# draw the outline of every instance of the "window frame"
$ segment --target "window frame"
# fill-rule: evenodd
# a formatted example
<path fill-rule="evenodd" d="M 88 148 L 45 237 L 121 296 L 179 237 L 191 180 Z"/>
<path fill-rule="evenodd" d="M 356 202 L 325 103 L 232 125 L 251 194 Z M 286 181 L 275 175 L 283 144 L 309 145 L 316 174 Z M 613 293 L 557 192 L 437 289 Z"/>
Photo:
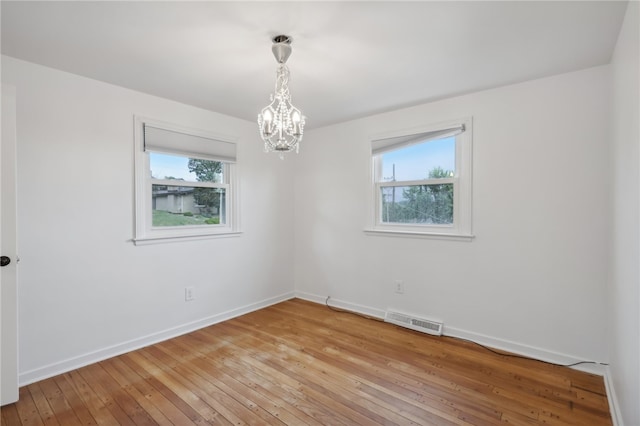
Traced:
<path fill-rule="evenodd" d="M 371 150 L 371 181 L 372 191 L 369 209 L 371 213 L 369 226 L 364 230 L 369 235 L 402 236 L 447 239 L 465 241 L 471 241 L 474 237 L 472 230 L 472 138 L 473 129 L 471 116 L 461 119 L 445 121 L 416 128 L 400 130 L 376 135 L 370 138 Z M 453 177 L 447 178 L 386 182 L 382 180 L 382 156 L 384 152 L 374 153 L 374 145 L 385 139 L 406 138 L 408 142 L 399 144 L 397 150 L 412 145 L 411 136 L 440 131 L 463 125 L 464 131 L 455 136 L 455 173 Z M 401 187 L 437 184 L 453 184 L 453 221 L 452 225 L 444 224 L 422 224 L 388 223 L 382 221 L 383 214 L 382 210 L 383 204 L 382 188 L 389 187 Z M 431 140 L 441 139 L 448 136 L 437 136 Z"/>
<path fill-rule="evenodd" d="M 174 153 L 171 149 L 153 150 L 145 150 L 145 136 L 144 129 L 145 125 L 160 129 L 217 141 L 236 144 L 236 139 L 231 137 L 139 116 L 134 116 L 134 161 L 135 189 L 134 193 L 135 205 L 135 234 L 133 241 L 135 245 L 142 245 L 176 241 L 183 241 L 236 236 L 240 234 L 239 227 L 237 165 L 235 162 L 220 160 L 223 164 L 223 182 L 197 182 L 152 178 L 151 173 L 149 151 L 168 155 L 185 156 L 177 147 Z M 211 188 L 224 188 L 226 197 L 225 208 L 225 224 L 154 227 L 152 220 L 153 211 L 152 196 L 152 185 L 158 185 Z"/>

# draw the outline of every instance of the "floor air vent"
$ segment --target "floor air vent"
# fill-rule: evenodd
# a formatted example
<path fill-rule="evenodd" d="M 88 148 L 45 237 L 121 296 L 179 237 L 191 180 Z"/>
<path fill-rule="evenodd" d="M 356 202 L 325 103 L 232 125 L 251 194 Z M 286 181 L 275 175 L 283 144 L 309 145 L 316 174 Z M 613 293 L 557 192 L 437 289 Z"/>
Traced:
<path fill-rule="evenodd" d="M 385 315 L 385 321 L 397 325 L 418 331 L 438 336 L 442 334 L 442 328 L 443 324 L 441 323 L 412 316 L 395 312 L 387 311 Z"/>

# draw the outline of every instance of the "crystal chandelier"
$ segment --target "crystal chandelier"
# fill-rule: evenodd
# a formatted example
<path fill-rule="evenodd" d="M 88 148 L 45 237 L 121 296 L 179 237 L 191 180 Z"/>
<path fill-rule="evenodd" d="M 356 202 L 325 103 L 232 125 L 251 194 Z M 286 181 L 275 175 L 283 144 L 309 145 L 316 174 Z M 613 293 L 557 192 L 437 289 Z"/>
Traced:
<path fill-rule="evenodd" d="M 261 137 L 264 142 L 265 152 L 278 152 L 283 159 L 283 153 L 295 150 L 297 154 L 299 147 L 299 143 L 302 139 L 305 119 L 301 111 L 292 105 L 288 86 L 289 72 L 286 62 L 291 53 L 291 37 L 284 35 L 280 35 L 273 38 L 272 51 L 279 65 L 276 74 L 275 92 L 271 96 L 271 103 L 262 110 L 258 117 L 258 123 Z"/>

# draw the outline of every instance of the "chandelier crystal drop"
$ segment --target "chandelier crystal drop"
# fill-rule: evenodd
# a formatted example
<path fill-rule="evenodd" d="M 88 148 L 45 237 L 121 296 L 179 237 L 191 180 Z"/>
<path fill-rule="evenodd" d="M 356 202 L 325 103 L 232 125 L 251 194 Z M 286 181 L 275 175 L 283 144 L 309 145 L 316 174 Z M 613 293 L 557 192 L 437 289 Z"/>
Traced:
<path fill-rule="evenodd" d="M 305 118 L 301 111 L 292 104 L 288 84 L 290 74 L 286 62 L 291 53 L 291 37 L 284 35 L 279 35 L 272 39 L 273 43 L 272 50 L 275 57 L 279 64 L 276 73 L 275 91 L 271 96 L 271 103 L 262 110 L 258 117 L 258 124 L 261 137 L 264 142 L 265 152 L 278 152 L 283 159 L 283 153 L 295 150 L 297 154 L 299 147 L 299 143 L 302 139 L 305 122 Z"/>

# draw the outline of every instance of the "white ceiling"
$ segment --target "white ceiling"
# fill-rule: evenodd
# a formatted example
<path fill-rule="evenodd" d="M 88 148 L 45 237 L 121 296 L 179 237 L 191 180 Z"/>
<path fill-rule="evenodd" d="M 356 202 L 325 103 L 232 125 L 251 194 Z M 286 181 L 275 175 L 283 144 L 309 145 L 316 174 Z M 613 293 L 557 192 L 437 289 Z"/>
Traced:
<path fill-rule="evenodd" d="M 271 53 L 271 38 L 279 33 L 293 36 L 293 52 L 290 59 L 292 102 L 306 114 L 308 129 L 460 94 L 609 63 L 628 3 L 615 1 L 389 2 L 191 2 L 47 1 L 1 1 L 1 41 L 3 54 L 252 121 L 267 103 L 274 86 L 276 62 Z"/>

